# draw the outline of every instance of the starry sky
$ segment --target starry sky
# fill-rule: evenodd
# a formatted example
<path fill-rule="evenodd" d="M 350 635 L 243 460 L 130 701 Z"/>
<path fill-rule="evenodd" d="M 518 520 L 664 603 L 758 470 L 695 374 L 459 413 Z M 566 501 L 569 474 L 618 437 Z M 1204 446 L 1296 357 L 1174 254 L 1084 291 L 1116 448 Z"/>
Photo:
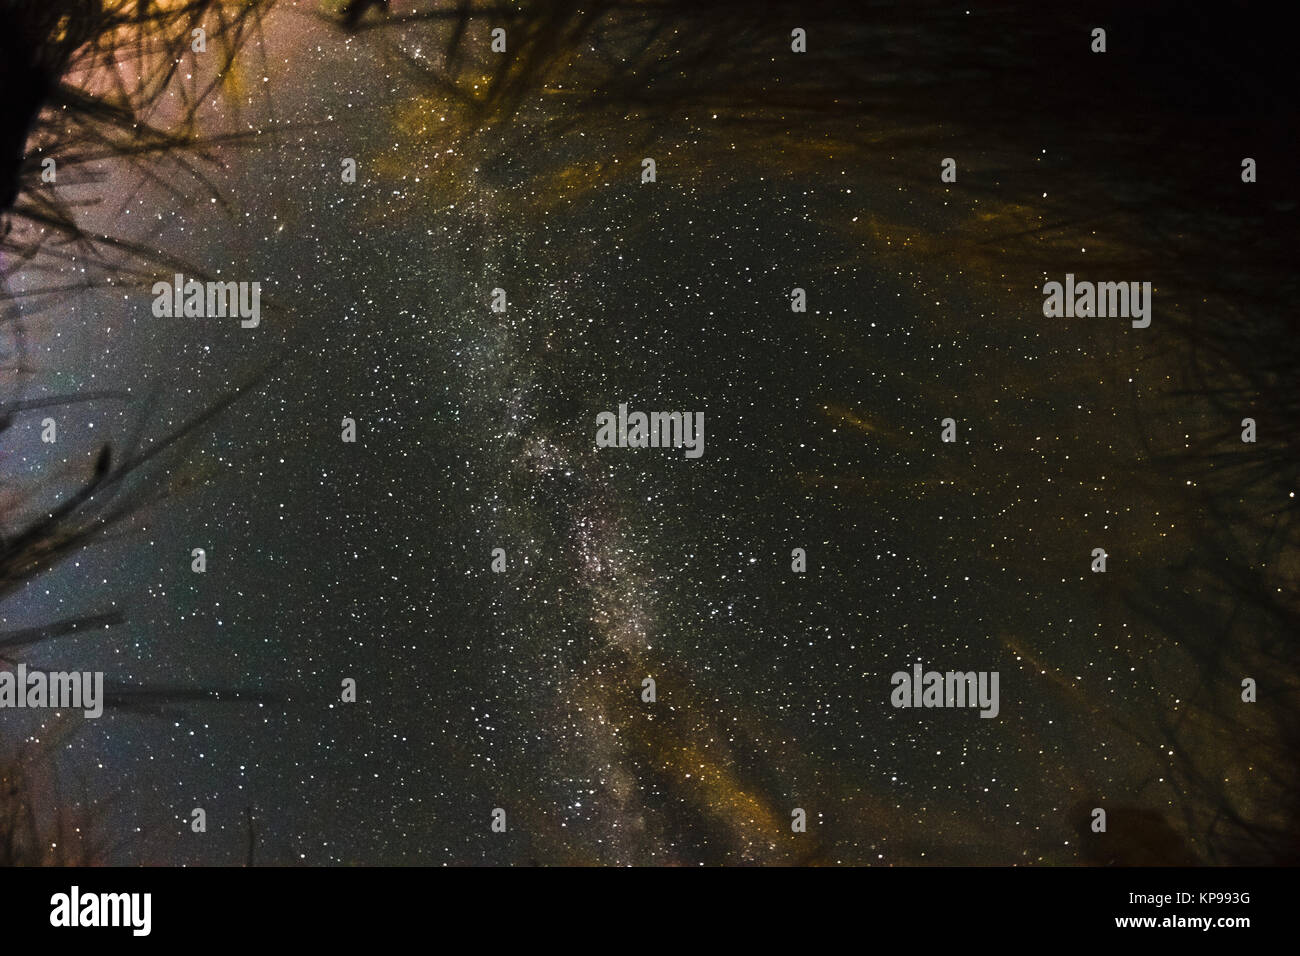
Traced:
<path fill-rule="evenodd" d="M 885 5 L 798 4 L 768 19 L 723 2 L 707 23 L 685 6 L 657 14 L 615 6 L 585 34 L 561 13 L 509 21 L 510 68 L 489 50 L 491 17 L 472 19 L 451 62 L 443 54 L 452 22 L 402 16 L 436 6 L 399 3 L 349 35 L 332 8 L 278 2 L 200 115 L 206 134 L 251 136 L 211 148 L 201 183 L 144 176 L 138 164 L 109 157 L 72 190 L 88 227 L 148 245 L 222 278 L 262 281 L 263 323 L 152 316 L 148 285 L 179 270 L 149 262 L 141 280 L 71 255 L 10 272 L 9 292 L 94 280 L 89 287 L 5 303 L 21 315 L 35 373 L 25 395 L 112 394 L 58 409 L 61 443 L 42 445 L 37 413 L 3 434 L 6 482 L 44 477 L 52 500 L 87 470 L 99 446 L 164 434 L 237 389 L 249 388 L 165 467 L 166 496 L 4 602 L 4 631 L 116 608 L 123 623 L 27 650 L 28 666 L 99 668 L 116 687 L 246 690 L 256 699 L 188 701 L 157 713 L 118 707 L 96 722 L 5 712 L 6 746 L 47 744 L 29 772 L 45 816 L 67 815 L 96 835 L 96 862 L 191 864 L 1008 864 L 1273 862 L 1295 852 L 1296 672 L 1279 647 L 1296 615 L 1295 429 L 1265 397 L 1286 390 L 1285 308 L 1295 280 L 1282 265 L 1286 124 L 1264 70 L 1224 81 L 1260 28 L 1245 10 L 1231 26 L 1101 10 L 1024 17 L 1005 4 L 911 19 Z M 1043 318 L 1041 285 L 1065 275 L 1155 283 L 1153 321 Z M 1000 672 L 1000 715 L 890 707 L 891 673 L 924 668 Z M 618 408 L 705 413 L 706 452 L 594 447 L 596 414 Z M 1241 156 L 1260 156 L 1260 182 L 1241 183 Z M 1108 808 L 1110 833 L 1088 833 L 1090 808 Z M 809 53 L 790 53 L 790 28 L 808 26 Z M 1246 414 L 1261 420 L 1259 445 L 1239 441 Z M 1109 26 L 1109 52 L 1088 50 L 1096 23 Z M 1259 704 L 1239 700 L 1244 676 L 1261 680 Z M 807 290 L 807 312 L 791 312 L 792 288 Z M 807 810 L 807 833 L 791 832 L 792 809 Z M 1089 570 L 1097 546 L 1109 554 L 1106 574 Z M 194 547 L 207 550 L 207 572 L 190 571 Z M 806 549 L 807 572 L 791 571 L 791 549 Z"/>

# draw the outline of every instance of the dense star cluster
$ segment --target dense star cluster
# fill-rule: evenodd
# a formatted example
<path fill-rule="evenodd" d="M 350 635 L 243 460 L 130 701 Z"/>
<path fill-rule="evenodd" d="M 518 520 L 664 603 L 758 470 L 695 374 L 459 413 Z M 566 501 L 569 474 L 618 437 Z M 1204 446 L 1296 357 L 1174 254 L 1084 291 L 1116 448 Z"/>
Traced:
<path fill-rule="evenodd" d="M 85 233 L 122 243 L 48 244 L 30 261 L 5 251 L 6 328 L 23 327 L 22 380 L 3 400 L 31 403 L 0 436 L 6 535 L 83 486 L 106 445 L 113 468 L 221 404 L 154 469 L 114 486 L 139 502 L 109 533 L 17 586 L 0 610 L 5 636 L 84 616 L 110 616 L 50 640 L 0 643 L 3 666 L 103 672 L 109 704 L 97 720 L 63 708 L 0 710 L 0 762 L 22 764 L 45 833 L 87 832 L 93 862 L 213 864 L 957 864 L 1273 862 L 1294 848 L 1294 661 L 1275 656 L 1295 600 L 1295 419 L 1267 401 L 1293 379 L 1294 336 L 1267 337 L 1291 279 L 1272 252 L 1289 201 L 1270 91 L 1238 78 L 1243 103 L 1186 105 L 1172 91 L 1202 92 L 1200 67 L 1143 60 L 1133 40 L 1155 29 L 1138 15 L 1105 20 L 1110 47 L 1098 52 L 1088 16 L 959 9 L 912 22 L 886 5 L 777 4 L 781 14 L 610 4 L 590 23 L 528 3 L 506 16 L 420 17 L 443 3 L 334 8 L 287 0 L 269 4 L 241 45 L 186 49 L 150 121 L 181 114 L 212 79 L 194 121 L 204 138 L 187 177 L 111 154 L 56 182 Z M 153 287 L 177 276 L 260 285 L 260 320 L 155 311 Z M 995 674 L 996 707 L 942 705 L 922 697 L 925 671 Z M 1044 308 L 1044 285 L 1134 282 L 1128 312 Z M 670 440 L 669 412 L 701 426 L 698 457 Z M 627 441 L 628 409 L 665 440 Z M 97 95 L 113 88 L 93 70 L 75 80 Z M 1182 130 L 1214 144 L 1185 157 Z M 1259 182 L 1243 180 L 1242 157 L 1258 159 Z M 1225 328 L 1260 330 L 1225 346 Z"/>

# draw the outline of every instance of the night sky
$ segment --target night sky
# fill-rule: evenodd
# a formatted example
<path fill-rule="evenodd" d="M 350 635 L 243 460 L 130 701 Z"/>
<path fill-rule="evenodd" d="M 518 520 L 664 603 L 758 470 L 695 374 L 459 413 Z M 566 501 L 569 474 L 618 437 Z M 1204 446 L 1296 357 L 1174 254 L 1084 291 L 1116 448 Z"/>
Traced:
<path fill-rule="evenodd" d="M 23 414 L 0 437 L 7 535 L 20 522 L 16 485 L 52 502 L 87 476 L 101 447 L 157 439 L 241 387 L 249 389 L 157 473 L 166 496 L 3 600 L 3 632 L 117 608 L 123 622 L 13 652 L 30 667 L 100 669 L 115 687 L 224 696 L 81 716 L 0 710 L 0 760 L 22 752 L 44 827 L 66 818 L 94 836 L 88 862 L 131 864 L 1048 864 L 1273 862 L 1296 854 L 1296 660 L 1277 651 L 1296 619 L 1295 420 L 1263 397 L 1294 387 L 1293 263 L 1285 262 L 1294 163 L 1280 157 L 1295 116 L 1260 73 L 1242 77 L 1259 24 L 1190 23 L 1104 10 L 1019 17 L 1004 6 L 909 19 L 885 5 L 794 4 L 769 18 L 718 5 L 734 35 L 670 4 L 646 62 L 669 64 L 653 80 L 622 72 L 657 16 L 615 10 L 582 38 L 532 46 L 528 12 L 509 22 L 507 54 L 490 51 L 491 16 L 471 19 L 452 70 L 461 90 L 484 90 L 514 46 L 555 57 L 545 81 L 475 112 L 433 81 L 452 22 L 367 17 L 351 35 L 324 6 L 279 1 L 200 114 L 204 135 L 252 134 L 195 160 L 211 185 L 112 156 L 93 163 L 97 178 L 62 185 L 86 229 L 129 239 L 223 279 L 262 282 L 262 319 L 155 317 L 149 286 L 184 269 L 156 260 L 97 266 L 84 251 L 4 265 L 33 371 L 22 397 L 121 393 Z M 1000 673 L 1000 713 L 891 707 L 891 675 L 914 666 Z M 1151 328 L 1120 318 L 1044 318 L 1042 285 L 1065 278 L 1154 282 Z M 628 409 L 705 413 L 705 451 L 595 447 L 597 414 Z M 1259 182 L 1241 182 L 1243 156 L 1259 158 Z M 1219 62 L 1192 55 L 1217 30 Z M 1096 25 L 1109 27 L 1107 53 L 1088 50 Z M 804 24 L 809 52 L 790 51 L 790 29 Z M 1230 353 L 1220 332 L 1258 329 Z M 40 442 L 44 415 L 57 418 L 59 442 Z M 1089 832 L 1092 808 L 1107 809 L 1108 833 Z M 1245 416 L 1259 420 L 1258 444 L 1240 441 Z M 1241 701 L 1244 677 L 1259 681 L 1259 703 Z M 940 181 L 943 158 L 957 159 L 957 182 Z M 191 549 L 206 549 L 207 572 L 191 571 Z"/>

